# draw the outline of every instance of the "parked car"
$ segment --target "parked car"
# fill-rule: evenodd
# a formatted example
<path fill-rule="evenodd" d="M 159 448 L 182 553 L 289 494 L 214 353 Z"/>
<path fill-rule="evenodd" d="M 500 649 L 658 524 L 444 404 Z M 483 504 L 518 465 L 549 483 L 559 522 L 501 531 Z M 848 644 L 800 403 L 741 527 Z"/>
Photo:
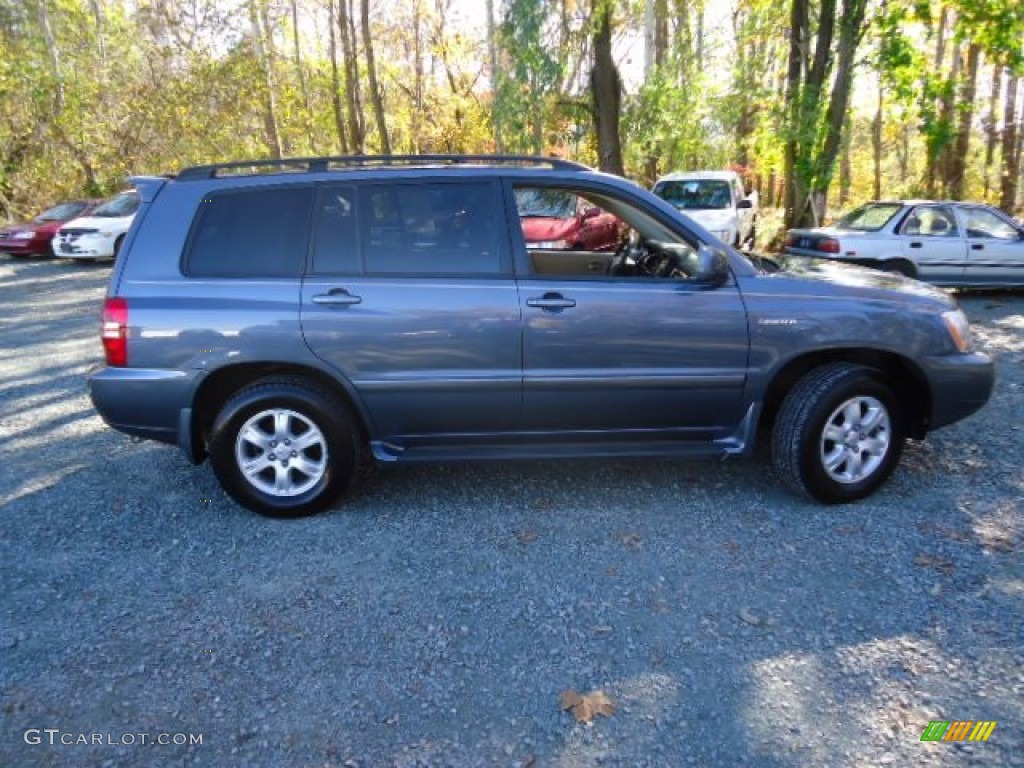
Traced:
<path fill-rule="evenodd" d="M 75 200 L 61 203 L 43 212 L 28 222 L 7 226 L 0 229 L 0 253 L 21 256 L 47 256 L 51 254 L 51 243 L 57 231 L 64 223 L 87 213 L 97 204 L 93 200 Z"/>
<path fill-rule="evenodd" d="M 842 217 L 832 226 L 810 229 L 794 229 L 786 234 L 785 253 L 830 259 L 897 273 L 941 286 L 986 288 L 1024 286 L 1024 227 L 997 209 L 984 204 L 944 201 L 907 200 L 869 203 Z"/>
<path fill-rule="evenodd" d="M 967 318 L 947 292 L 896 276 L 803 258 L 769 274 L 656 196 L 627 181 L 567 161 L 544 158 L 431 156 L 419 158 L 331 158 L 222 164 L 185 169 L 175 177 L 136 178 L 142 202 L 140 226 L 130 232 L 111 276 L 101 324 L 107 366 L 88 379 L 92 401 L 106 423 L 128 434 L 175 444 L 196 464 L 209 457 L 218 481 L 236 501 L 264 515 L 293 516 L 315 512 L 339 499 L 369 462 L 578 457 L 723 457 L 750 454 L 760 432 L 770 436 L 775 467 L 791 488 L 826 503 L 854 501 L 874 492 L 895 468 L 906 440 L 969 416 L 988 400 L 995 380 L 993 362 L 972 346 Z M 529 248 L 516 202 L 551 190 L 568 191 L 631 227 L 617 251 L 568 252 Z"/>
<path fill-rule="evenodd" d="M 61 226 L 53 241 L 53 251 L 55 256 L 83 260 L 92 260 L 116 257 L 140 205 L 139 195 L 133 190 L 118 194 L 90 212 L 88 216 L 77 218 Z"/>
<path fill-rule="evenodd" d="M 620 245 L 622 226 L 620 220 L 584 199 L 567 191 L 555 189 L 539 190 L 516 190 L 516 202 L 525 240 L 528 248 L 561 250 L 613 251 Z"/>
<path fill-rule="evenodd" d="M 737 247 L 746 246 L 753 249 L 756 238 L 756 222 L 758 210 L 758 196 L 756 191 L 747 196 L 741 176 L 734 171 L 695 171 L 669 174 L 658 181 L 653 188 L 654 193 L 674 206 L 723 241 Z"/>

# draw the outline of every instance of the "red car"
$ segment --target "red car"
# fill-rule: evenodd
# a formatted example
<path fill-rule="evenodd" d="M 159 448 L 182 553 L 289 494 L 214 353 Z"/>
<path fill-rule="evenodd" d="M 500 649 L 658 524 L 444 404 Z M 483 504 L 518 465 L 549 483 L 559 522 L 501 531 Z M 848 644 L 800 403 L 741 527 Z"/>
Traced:
<path fill-rule="evenodd" d="M 548 188 L 517 188 L 516 201 L 524 238 L 528 247 L 534 249 L 603 251 L 615 251 L 621 241 L 623 225 L 617 217 L 595 206 L 582 197 L 567 191 Z"/>
<path fill-rule="evenodd" d="M 96 201 L 86 200 L 78 200 L 62 203 L 48 210 L 26 223 L 11 225 L 0 229 L 0 253 L 25 256 L 36 255 L 52 255 L 51 243 L 58 229 L 66 222 L 84 215 L 96 205 Z"/>

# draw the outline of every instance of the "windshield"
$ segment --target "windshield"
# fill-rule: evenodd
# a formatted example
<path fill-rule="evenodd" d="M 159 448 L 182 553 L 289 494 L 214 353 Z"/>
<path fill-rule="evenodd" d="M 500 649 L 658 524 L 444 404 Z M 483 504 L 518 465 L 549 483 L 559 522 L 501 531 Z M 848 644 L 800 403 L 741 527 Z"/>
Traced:
<path fill-rule="evenodd" d="M 58 205 L 44 212 L 35 218 L 35 222 L 40 223 L 69 220 L 78 216 L 87 207 L 87 203 L 83 202 L 71 202 Z"/>
<path fill-rule="evenodd" d="M 577 197 L 571 193 L 557 189 L 520 188 L 515 190 L 518 215 L 524 217 L 560 218 L 565 219 L 574 217 Z"/>
<path fill-rule="evenodd" d="M 864 231 L 878 231 L 888 223 L 904 206 L 899 203 L 871 203 L 856 209 L 836 222 L 836 228 L 849 230 Z"/>
<path fill-rule="evenodd" d="M 140 200 L 138 195 L 134 193 L 124 193 L 113 198 L 96 209 L 92 214 L 94 217 L 124 217 L 134 214 L 138 208 Z"/>
<path fill-rule="evenodd" d="M 658 184 L 654 190 L 656 194 L 680 210 L 715 209 L 721 209 L 730 208 L 731 202 L 729 182 L 721 180 L 694 179 L 692 180 L 664 181 Z"/>

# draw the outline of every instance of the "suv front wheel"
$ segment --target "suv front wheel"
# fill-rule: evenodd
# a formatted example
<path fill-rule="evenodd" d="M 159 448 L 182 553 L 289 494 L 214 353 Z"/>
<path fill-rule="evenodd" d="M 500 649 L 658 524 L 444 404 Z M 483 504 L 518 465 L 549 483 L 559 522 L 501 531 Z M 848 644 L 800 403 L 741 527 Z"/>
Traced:
<path fill-rule="evenodd" d="M 228 400 L 214 421 L 209 446 L 211 464 L 219 481 L 228 494 L 240 504 L 261 514 L 273 517 L 298 517 L 313 514 L 327 507 L 351 486 L 359 461 L 362 440 L 344 405 L 338 398 L 303 379 L 275 376 L 241 390 Z"/>
<path fill-rule="evenodd" d="M 873 368 L 847 363 L 836 363 L 819 367 L 806 374 L 787 395 L 778 414 L 772 437 L 772 455 L 776 469 L 789 486 L 824 503 L 840 503 L 854 501 L 870 495 L 887 480 L 898 462 L 905 440 L 903 416 L 899 401 Z"/>

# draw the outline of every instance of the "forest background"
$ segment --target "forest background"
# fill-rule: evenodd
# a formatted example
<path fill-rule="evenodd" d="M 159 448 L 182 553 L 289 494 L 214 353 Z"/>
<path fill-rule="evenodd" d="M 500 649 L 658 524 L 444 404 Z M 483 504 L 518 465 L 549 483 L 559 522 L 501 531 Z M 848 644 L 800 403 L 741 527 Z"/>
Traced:
<path fill-rule="evenodd" d="M 59 199 L 100 196 L 122 189 L 129 174 L 168 173 L 190 164 L 245 159 L 364 153 L 527 153 L 569 157 L 649 185 L 661 174 L 678 170 L 736 168 L 768 207 L 779 207 L 785 226 L 814 224 L 861 201 L 882 198 L 918 197 L 984 200 L 1018 215 L 1024 201 L 1021 157 L 1024 144 L 1024 2 L 1018 0 L 409 0 L 0 0 L 0 218 L 17 219 Z"/>

